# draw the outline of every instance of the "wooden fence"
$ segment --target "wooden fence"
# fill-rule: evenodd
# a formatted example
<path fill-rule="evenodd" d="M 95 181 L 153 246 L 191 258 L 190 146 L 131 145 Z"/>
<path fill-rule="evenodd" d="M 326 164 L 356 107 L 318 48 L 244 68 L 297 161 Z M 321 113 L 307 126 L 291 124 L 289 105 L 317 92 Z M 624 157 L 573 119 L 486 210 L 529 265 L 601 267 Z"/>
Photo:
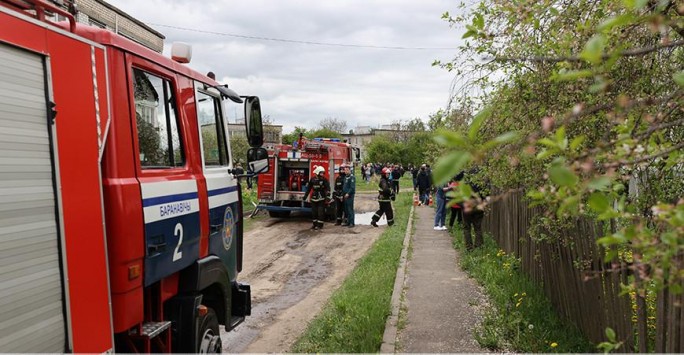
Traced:
<path fill-rule="evenodd" d="M 539 208 L 530 208 L 522 192 L 512 192 L 493 203 L 485 218 L 484 227 L 494 238 L 501 249 L 518 257 L 521 262 L 521 269 L 542 287 L 558 313 L 571 321 L 594 343 L 606 341 L 605 330 L 608 326 L 615 331 L 619 340 L 624 342 L 619 352 L 646 352 L 650 349 L 659 352 L 682 352 L 684 345 L 683 308 L 684 298 L 680 295 L 672 295 L 666 290 L 657 295 L 655 318 L 649 322 L 644 298 L 623 293 L 621 284 L 627 283 L 630 270 L 626 265 L 608 265 L 604 263 L 603 252 L 595 242 L 609 226 L 584 218 L 577 219 L 569 226 L 554 231 L 554 236 L 548 240 L 538 241 L 530 237 L 528 232 L 534 218 L 543 214 Z M 656 328 L 649 337 L 648 324 Z"/>

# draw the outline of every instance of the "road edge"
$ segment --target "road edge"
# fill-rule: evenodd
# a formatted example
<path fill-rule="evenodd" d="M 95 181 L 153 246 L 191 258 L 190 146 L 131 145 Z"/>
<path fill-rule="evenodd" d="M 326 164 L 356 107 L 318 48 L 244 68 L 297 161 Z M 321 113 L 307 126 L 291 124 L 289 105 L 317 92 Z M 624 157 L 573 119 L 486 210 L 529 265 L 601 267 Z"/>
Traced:
<path fill-rule="evenodd" d="M 395 353 L 398 329 L 397 327 L 398 323 L 401 298 L 405 281 L 405 277 L 407 262 L 408 249 L 412 232 L 413 218 L 415 205 L 413 205 L 410 211 L 400 259 L 399 265 L 395 279 L 391 302 L 391 313 L 387 320 L 380 350 L 380 353 Z"/>

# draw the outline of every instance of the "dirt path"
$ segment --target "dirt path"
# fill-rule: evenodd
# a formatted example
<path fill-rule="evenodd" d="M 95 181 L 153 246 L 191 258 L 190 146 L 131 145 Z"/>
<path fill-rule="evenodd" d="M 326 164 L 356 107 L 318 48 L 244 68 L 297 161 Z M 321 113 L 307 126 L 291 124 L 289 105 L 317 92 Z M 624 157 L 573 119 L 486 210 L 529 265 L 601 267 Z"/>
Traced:
<path fill-rule="evenodd" d="M 357 194 L 355 201 L 356 227 L 348 228 L 327 223 L 322 231 L 310 231 L 311 219 L 304 217 L 293 217 L 285 219 L 270 218 L 257 222 L 255 229 L 245 234 L 245 263 L 239 278 L 242 282 L 250 283 L 252 288 L 252 315 L 235 330 L 229 333 L 222 331 L 223 352 L 258 352 L 263 353 L 288 352 L 295 341 L 346 277 L 384 229 L 369 226 L 370 216 L 378 207 L 374 194 Z"/>

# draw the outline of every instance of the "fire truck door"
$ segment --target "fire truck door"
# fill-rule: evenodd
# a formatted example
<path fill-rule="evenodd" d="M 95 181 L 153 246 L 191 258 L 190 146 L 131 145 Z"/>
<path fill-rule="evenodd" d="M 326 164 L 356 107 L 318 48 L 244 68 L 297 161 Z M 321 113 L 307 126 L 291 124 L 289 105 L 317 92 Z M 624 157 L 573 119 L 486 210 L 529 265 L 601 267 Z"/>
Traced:
<path fill-rule="evenodd" d="M 144 283 L 147 286 L 189 266 L 196 260 L 199 254 L 200 224 L 200 212 L 197 181 L 186 166 L 185 159 L 188 149 L 183 143 L 181 127 L 176 102 L 175 88 L 178 84 L 170 72 L 163 75 L 154 74 L 142 68 L 134 68 L 132 72 L 134 76 L 133 83 L 134 106 L 135 112 L 134 122 L 136 127 L 140 167 L 138 178 L 141 187 L 145 240 Z M 140 59 L 135 65 L 147 65 Z"/>
<path fill-rule="evenodd" d="M 63 283 L 56 209 L 56 194 L 53 183 L 53 161 L 51 157 L 52 144 L 49 130 L 46 97 L 45 61 L 42 56 L 4 44 L 0 42 L 0 125 L 0 202 L 0 351 L 13 353 L 26 352 L 46 352 L 61 353 L 65 351 L 66 338 L 63 308 Z"/>
<path fill-rule="evenodd" d="M 223 108 L 220 95 L 214 89 L 206 88 L 200 83 L 196 83 L 197 112 L 202 146 L 203 168 L 206 181 L 209 212 L 209 243 L 208 248 L 209 254 L 219 256 L 229 272 L 230 279 L 235 280 L 236 274 L 237 260 L 235 242 L 235 238 L 237 231 L 236 225 L 240 220 L 238 205 L 238 193 L 237 180 L 228 172 L 231 165 L 227 141 L 226 126 L 223 114 Z"/>

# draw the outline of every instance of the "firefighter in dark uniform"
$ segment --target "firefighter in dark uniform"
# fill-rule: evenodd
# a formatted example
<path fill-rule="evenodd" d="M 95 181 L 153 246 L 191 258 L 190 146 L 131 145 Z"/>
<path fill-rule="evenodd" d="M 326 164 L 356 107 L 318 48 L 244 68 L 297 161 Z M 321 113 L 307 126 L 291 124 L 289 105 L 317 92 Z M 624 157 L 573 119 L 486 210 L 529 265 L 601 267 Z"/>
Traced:
<path fill-rule="evenodd" d="M 384 213 L 386 217 L 388 226 L 392 226 L 394 223 L 391 202 L 395 196 L 390 183 L 388 177 L 391 172 L 390 168 L 383 168 L 378 190 L 379 194 L 378 196 L 379 206 L 379 210 L 373 215 L 371 223 L 372 227 L 378 227 L 377 223 Z"/>
<path fill-rule="evenodd" d="M 330 185 L 324 175 L 325 169 L 321 166 L 317 166 L 314 170 L 314 176 L 308 182 L 306 191 L 304 195 L 304 200 L 306 200 L 310 193 L 310 198 L 312 213 L 313 224 L 311 229 L 318 230 L 323 228 L 325 213 L 325 204 L 330 192 Z"/>
<path fill-rule="evenodd" d="M 345 215 L 347 219 L 347 224 L 342 224 L 351 228 L 355 226 L 354 204 L 355 190 L 356 183 L 355 176 L 351 173 L 351 169 L 349 165 L 345 165 L 343 168 L 345 173 L 343 188 L 344 206 L 345 211 Z"/>
<path fill-rule="evenodd" d="M 335 180 L 333 191 L 333 197 L 335 202 L 336 212 L 336 220 L 335 225 L 340 225 L 343 223 L 344 213 L 344 201 L 343 186 L 345 179 L 345 172 L 343 168 L 344 167 L 340 167 L 339 175 Z"/>

